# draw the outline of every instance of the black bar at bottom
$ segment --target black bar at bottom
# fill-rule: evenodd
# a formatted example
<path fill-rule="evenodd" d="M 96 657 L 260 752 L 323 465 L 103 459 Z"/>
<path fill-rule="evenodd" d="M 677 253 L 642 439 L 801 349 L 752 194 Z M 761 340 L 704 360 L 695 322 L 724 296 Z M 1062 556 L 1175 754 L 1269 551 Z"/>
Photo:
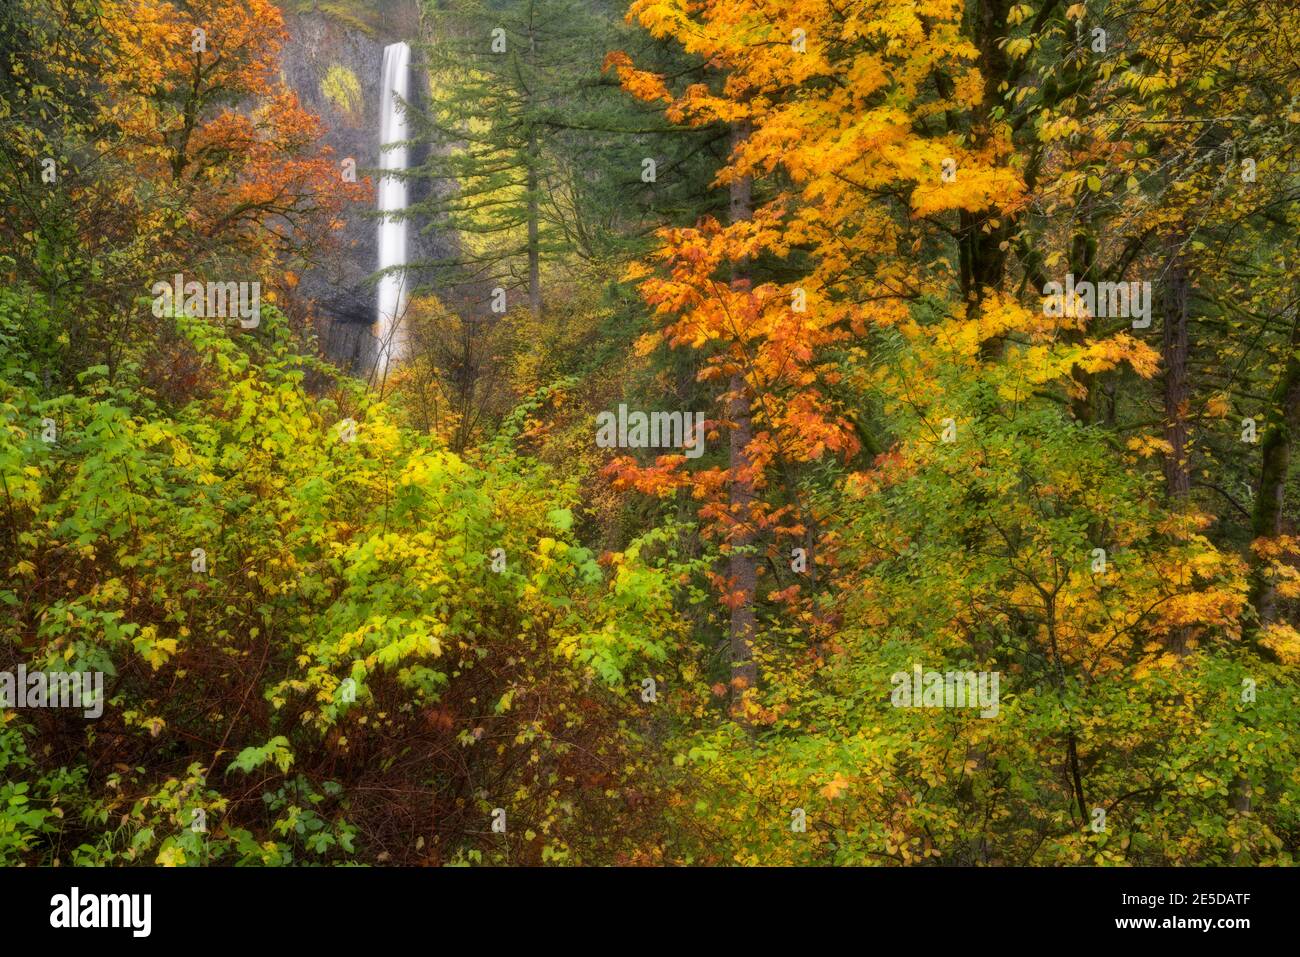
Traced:
<path fill-rule="evenodd" d="M 660 940 L 665 932 L 735 934 L 795 932 L 810 942 L 817 938 L 906 939 L 940 930 L 998 934 L 1005 943 L 1039 931 L 1070 942 L 1103 939 L 1184 942 L 1191 936 L 1223 944 L 1260 932 L 1278 934 L 1294 920 L 1296 881 L 1289 869 L 634 869 L 70 869 L 0 869 L 0 911 L 8 943 L 35 937 L 89 942 L 92 936 L 129 948 L 202 940 L 204 944 L 369 945 L 442 931 L 496 945 L 516 942 L 532 947 L 546 940 Z"/>

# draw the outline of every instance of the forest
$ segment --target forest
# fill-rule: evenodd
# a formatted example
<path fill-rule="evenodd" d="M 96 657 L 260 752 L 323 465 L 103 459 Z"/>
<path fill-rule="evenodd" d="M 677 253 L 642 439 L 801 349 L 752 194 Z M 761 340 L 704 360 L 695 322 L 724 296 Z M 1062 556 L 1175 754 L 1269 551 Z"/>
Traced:
<path fill-rule="evenodd" d="M 1300 6 L 1288 0 L 9 0 L 0 6 L 0 866 L 1290 866 L 1300 847 L 1300 38 Z"/>

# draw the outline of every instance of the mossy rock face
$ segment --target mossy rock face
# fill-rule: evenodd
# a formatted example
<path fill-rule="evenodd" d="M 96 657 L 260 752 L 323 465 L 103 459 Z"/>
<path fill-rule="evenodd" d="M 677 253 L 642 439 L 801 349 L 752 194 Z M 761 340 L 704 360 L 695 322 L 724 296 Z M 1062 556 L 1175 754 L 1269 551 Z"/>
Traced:
<path fill-rule="evenodd" d="M 330 66 L 321 81 L 321 93 L 340 112 L 346 114 L 355 121 L 360 119 L 364 113 L 365 101 L 360 81 L 354 72 L 346 66 L 336 64 Z"/>
<path fill-rule="evenodd" d="M 392 19 L 402 20 L 409 11 L 405 8 L 413 6 L 400 0 L 281 0 L 280 5 L 285 12 L 322 15 L 352 29 L 374 36 L 393 28 Z"/>

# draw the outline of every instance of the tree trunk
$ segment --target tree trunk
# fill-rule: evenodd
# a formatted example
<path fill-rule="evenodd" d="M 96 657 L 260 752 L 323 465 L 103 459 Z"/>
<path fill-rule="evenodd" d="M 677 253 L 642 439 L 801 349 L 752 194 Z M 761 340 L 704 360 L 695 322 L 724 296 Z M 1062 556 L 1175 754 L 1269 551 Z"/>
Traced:
<path fill-rule="evenodd" d="M 1186 500 L 1190 492 L 1190 469 L 1188 459 L 1187 405 L 1189 397 L 1188 360 L 1189 279 L 1186 264 L 1175 250 L 1167 264 L 1163 292 L 1163 313 L 1164 319 L 1162 357 L 1165 371 L 1164 385 L 1165 437 L 1171 448 L 1164 461 L 1167 494 L 1172 504 Z"/>
<path fill-rule="evenodd" d="M 729 448 L 729 466 L 730 472 L 729 503 L 733 519 L 741 526 L 730 542 L 733 548 L 729 558 L 730 591 L 739 596 L 730 611 L 730 644 L 733 698 L 733 709 L 740 703 L 745 689 L 755 687 L 758 678 L 757 665 L 753 658 L 753 643 L 756 627 L 755 601 L 757 589 L 757 558 L 745 548 L 754 542 L 750 508 L 755 497 L 754 479 L 748 447 L 752 439 L 751 409 L 747 383 L 743 374 L 738 372 L 731 376 L 729 387 L 731 398 L 728 404 L 728 417 L 732 425 Z M 750 220 L 752 213 L 752 183 L 750 177 L 736 177 L 730 185 L 730 222 L 735 223 Z M 750 282 L 748 261 L 741 259 L 733 263 L 731 287 L 737 290 L 748 290 Z M 732 130 L 733 157 L 750 133 L 748 123 L 737 123 Z"/>
<path fill-rule="evenodd" d="M 1274 395 L 1274 408 L 1270 410 L 1270 423 L 1263 441 L 1259 491 L 1255 501 L 1252 528 L 1254 538 L 1275 538 L 1281 534 L 1285 490 L 1296 433 L 1300 428 L 1300 337 L 1300 316 L 1296 317 L 1291 331 L 1288 360 Z M 1266 563 L 1255 558 L 1250 600 L 1262 627 L 1276 620 L 1277 614 L 1276 587 Z"/>
<path fill-rule="evenodd" d="M 963 296 L 968 318 L 979 321 L 988 292 L 1002 289 L 1007 263 L 1007 240 L 1013 230 L 1015 214 L 991 206 L 975 213 L 960 211 L 959 218 L 962 240 L 959 244 Z M 978 65 L 984 80 L 986 109 L 991 111 L 994 104 L 1000 103 L 1004 86 L 1010 79 L 1011 62 L 1004 48 L 1005 24 L 1013 0 L 980 0 L 969 8 L 972 38 L 979 51 Z M 1007 336 L 1000 334 L 980 343 L 979 356 L 983 362 L 995 362 L 1004 355 Z M 975 125 L 973 146 L 977 151 L 989 147 L 990 132 L 998 127 L 996 123 L 980 122 Z M 998 228 L 988 228 L 993 220 L 999 223 Z"/>
<path fill-rule="evenodd" d="M 1081 222 L 1072 238 L 1070 260 L 1070 271 L 1074 275 L 1076 285 L 1083 282 L 1096 282 L 1095 270 L 1097 245 L 1095 235 L 1092 230 L 1092 218 L 1094 207 L 1093 195 L 1089 192 L 1080 202 Z M 1072 378 L 1081 392 L 1070 400 L 1072 416 L 1078 421 L 1089 426 L 1095 421 L 1095 396 L 1096 375 L 1075 364 L 1071 371 Z M 1082 344 L 1087 341 L 1089 330 L 1086 325 L 1078 329 L 1066 329 L 1062 336 L 1066 342 Z M 1099 324 L 1100 317 L 1092 317 L 1092 323 Z"/>
<path fill-rule="evenodd" d="M 542 310 L 542 296 L 540 284 L 539 207 L 539 179 L 538 170 L 540 163 L 539 145 L 535 127 L 530 126 L 527 150 L 527 232 L 530 310 L 534 318 L 540 317 Z M 535 40 L 530 19 L 528 59 L 531 67 L 535 60 Z"/>
<path fill-rule="evenodd" d="M 1163 288 L 1163 324 L 1162 357 L 1165 371 L 1164 384 L 1165 438 L 1171 448 L 1164 461 L 1167 496 L 1173 508 L 1181 509 L 1190 495 L 1190 465 L 1188 459 L 1188 433 L 1187 418 L 1189 395 L 1189 357 L 1188 328 L 1190 285 L 1187 267 L 1174 242 L 1167 263 Z M 1167 645 L 1176 656 L 1187 654 L 1189 634 L 1187 628 L 1176 628 L 1168 634 Z"/>
<path fill-rule="evenodd" d="M 528 196 L 527 209 L 528 257 L 529 281 L 529 300 L 531 313 L 535 317 L 540 317 L 542 310 L 542 297 L 540 284 L 539 213 L 538 190 L 538 162 L 536 133 L 531 133 L 529 138 L 527 184 Z"/>
<path fill-rule="evenodd" d="M 1253 538 L 1274 538 L 1282 534 L 1285 490 L 1296 433 L 1300 428 L 1300 315 L 1296 316 L 1292 327 L 1284 372 L 1277 385 L 1269 417 L 1270 423 L 1262 444 L 1259 489 L 1252 518 Z M 1278 618 L 1276 588 L 1269 562 L 1252 553 L 1252 574 L 1249 600 L 1257 616 L 1257 634 Z M 1248 778 L 1237 774 L 1230 787 L 1230 800 L 1233 811 L 1241 815 L 1253 810 L 1253 789 Z M 1244 850 L 1234 856 L 1233 864 L 1247 867 L 1252 861 Z M 1271 651 L 1256 644 L 1257 649 L 1269 659 L 1277 658 Z"/>

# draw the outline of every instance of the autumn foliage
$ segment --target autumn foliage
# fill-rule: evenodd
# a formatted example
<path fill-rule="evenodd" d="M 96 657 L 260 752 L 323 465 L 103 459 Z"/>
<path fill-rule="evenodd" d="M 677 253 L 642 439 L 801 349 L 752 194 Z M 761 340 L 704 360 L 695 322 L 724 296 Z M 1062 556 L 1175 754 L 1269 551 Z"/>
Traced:
<path fill-rule="evenodd" d="M 105 716 L 0 710 L 0 863 L 159 864 L 1291 865 L 1300 839 L 1300 454 L 1300 308 L 1295 286 L 1300 13 L 1283 1 L 633 0 L 619 19 L 573 18 L 562 0 L 510 5 L 512 86 L 492 88 L 483 6 L 466 0 L 428 6 L 444 31 L 427 42 L 442 94 L 433 117 L 411 116 L 435 183 L 425 203 L 475 235 L 439 265 L 460 284 L 419 289 L 410 313 L 410 353 L 379 389 L 343 372 L 311 334 L 315 308 L 292 290 L 328 257 L 349 203 L 370 196 L 320 143 L 323 128 L 282 76 L 285 18 L 270 0 L 17 0 L 25 15 L 1 23 L 0 210 L 0 666 L 107 674 Z M 260 327 L 148 310 L 149 283 L 182 269 L 196 277 L 259 276 L 269 291 Z M 703 449 L 598 446 L 593 421 L 618 405 L 701 415 Z M 928 672 L 998 677 L 993 702 L 901 701 L 899 684 Z M 484 306 L 496 282 L 528 291 L 503 314 Z"/>

